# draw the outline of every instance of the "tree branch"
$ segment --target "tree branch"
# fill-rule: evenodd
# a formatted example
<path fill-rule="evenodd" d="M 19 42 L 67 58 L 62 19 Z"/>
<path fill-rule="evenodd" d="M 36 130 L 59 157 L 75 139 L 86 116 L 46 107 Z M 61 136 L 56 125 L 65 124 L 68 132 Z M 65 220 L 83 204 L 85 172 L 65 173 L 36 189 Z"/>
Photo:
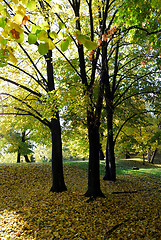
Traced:
<path fill-rule="evenodd" d="M 44 77 L 35 64 L 27 52 L 24 48 L 19 42 L 18 44 L 28 58 L 33 66 L 34 66 L 35 69 L 39 74 L 43 80 L 43 81 L 47 82 L 45 78 Z"/>
<path fill-rule="evenodd" d="M 4 81 L 8 82 L 21 88 L 27 91 L 40 98 L 41 96 L 42 98 L 42 94 L 38 93 L 27 87 L 23 85 L 13 81 L 14 80 L 7 79 L 3 77 L 0 76 L 0 79 Z"/>
<path fill-rule="evenodd" d="M 15 96 L 11 94 L 5 93 L 0 93 L 1 95 L 5 95 L 11 97 L 17 101 L 21 103 L 26 105 L 26 106 L 37 114 L 36 116 L 34 113 L 33 113 L 27 110 L 19 108 L 20 107 L 15 107 L 13 108 L 19 111 L 25 112 L 29 115 L 33 116 L 35 118 L 40 121 L 47 126 L 49 126 L 49 121 L 46 119 L 42 119 L 42 115 L 36 110 L 32 108 L 34 107 L 32 107 L 21 99 L 20 99 Z M 20 115 L 19 113 L 18 115 Z"/>
<path fill-rule="evenodd" d="M 20 71 L 24 73 L 30 77 L 35 81 L 46 91 L 46 88 L 41 84 L 40 80 L 38 80 L 32 75 L 19 67 L 14 65 L 10 63 L 8 63 L 8 65 L 19 70 Z"/>

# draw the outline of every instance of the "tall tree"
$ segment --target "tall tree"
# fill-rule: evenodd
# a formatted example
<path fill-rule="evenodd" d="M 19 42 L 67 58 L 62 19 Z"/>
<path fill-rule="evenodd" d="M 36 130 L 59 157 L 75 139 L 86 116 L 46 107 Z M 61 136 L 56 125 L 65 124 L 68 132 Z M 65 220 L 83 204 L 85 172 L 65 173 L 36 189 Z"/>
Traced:
<path fill-rule="evenodd" d="M 160 16 L 159 14 L 160 8 L 155 9 L 156 5 L 154 2 L 146 1 L 146 9 L 143 5 L 144 1 L 140 3 L 136 2 L 135 6 L 131 1 L 86 1 L 86 5 L 88 9 L 88 13 L 84 13 L 85 3 L 78 1 L 68 1 L 73 10 L 76 23 L 75 29 L 72 28 L 69 21 L 66 25 L 68 29 L 66 36 L 73 31 L 75 37 L 73 41 L 78 40 L 75 44 L 77 48 L 80 71 L 79 73 L 76 67 L 75 71 L 80 77 L 85 90 L 85 93 L 88 98 L 87 117 L 87 121 L 90 151 L 89 158 L 89 189 L 93 179 L 92 174 L 96 176 L 95 181 L 100 182 L 95 170 L 98 165 L 98 153 L 99 133 L 98 135 L 103 99 L 103 95 L 105 95 L 107 118 L 107 132 L 108 130 L 106 157 L 106 175 L 104 179 L 116 180 L 115 154 L 114 153 L 115 142 L 113 138 L 113 133 L 114 113 L 116 109 L 128 99 L 137 95 L 141 97 L 150 92 L 156 91 L 154 81 L 155 77 L 159 71 L 158 59 L 160 58 L 159 41 L 155 41 L 155 36 L 159 37 L 161 32 L 159 22 Z M 157 46 L 155 51 L 148 45 L 154 42 Z M 68 55 L 65 55 L 66 60 L 72 65 L 71 61 L 69 61 Z M 88 52 L 85 48 L 91 51 L 87 61 Z M 73 18 L 68 10 L 69 19 Z M 59 16 L 62 22 L 65 23 L 64 17 L 63 19 Z M 97 46 L 93 43 L 98 40 Z M 64 45 L 67 40 L 64 40 Z"/>
<path fill-rule="evenodd" d="M 50 26 L 49 17 L 47 9 L 47 2 L 39 1 L 37 3 L 33 1 L 21 1 L 23 2 L 15 1 L 2 1 L 1 6 L 1 22 L 0 20 L 1 34 L 0 38 L 1 46 L 0 56 L 1 62 L 1 67 L 4 67 L 1 73 L 0 79 L 14 86 L 14 93 L 0 93 L 6 96 L 14 99 L 17 103 L 14 107 L 14 111 L 20 114 L 27 114 L 34 117 L 50 129 L 52 138 L 52 164 L 53 184 L 50 191 L 57 192 L 66 191 L 63 173 L 62 153 L 61 130 L 58 110 L 53 101 L 52 104 L 52 110 L 46 117 L 43 113 L 45 102 L 45 100 L 40 99 L 46 95 L 46 100 L 50 92 L 55 90 L 52 59 L 52 50 L 53 46 L 51 41 L 48 37 L 50 32 Z M 6 72 L 7 68 L 14 73 L 11 76 Z M 35 16 L 35 12 L 39 12 L 37 18 Z M 42 22 L 41 27 L 38 25 Z M 42 104 L 42 108 L 38 106 Z M 45 39 L 48 39 L 46 43 Z M 19 78 L 17 76 L 19 72 Z M 21 93 L 23 89 L 23 94 Z"/>

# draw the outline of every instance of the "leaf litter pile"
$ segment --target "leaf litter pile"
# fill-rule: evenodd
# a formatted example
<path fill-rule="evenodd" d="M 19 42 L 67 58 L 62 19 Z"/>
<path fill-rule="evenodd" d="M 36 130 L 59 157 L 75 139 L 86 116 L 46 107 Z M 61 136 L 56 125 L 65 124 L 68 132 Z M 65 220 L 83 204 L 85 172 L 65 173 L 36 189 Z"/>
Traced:
<path fill-rule="evenodd" d="M 35 164 L 14 164 L 0 165 L 0 211 L 0 239 L 39 239 L 43 240 L 66 239 L 87 239 L 91 240 L 104 239 L 132 239 L 161 240 L 161 183 L 160 178 L 157 179 L 146 176 L 124 175 L 117 175 L 117 182 L 110 182 L 101 180 L 101 189 L 107 198 L 98 198 L 92 201 L 88 201 L 83 195 L 87 189 L 87 172 L 76 166 L 65 164 L 64 168 L 65 180 L 68 190 L 62 193 L 50 193 L 52 179 L 51 176 L 51 163 Z"/>

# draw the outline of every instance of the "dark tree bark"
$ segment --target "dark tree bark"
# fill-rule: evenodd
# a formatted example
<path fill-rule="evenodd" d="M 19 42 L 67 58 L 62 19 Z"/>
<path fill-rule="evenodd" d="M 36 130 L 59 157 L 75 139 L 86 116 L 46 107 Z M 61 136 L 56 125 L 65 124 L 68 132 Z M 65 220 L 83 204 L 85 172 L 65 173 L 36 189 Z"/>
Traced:
<path fill-rule="evenodd" d="M 104 180 L 110 180 L 115 181 L 116 179 L 116 170 L 115 159 L 114 146 L 115 144 L 113 138 L 113 116 L 115 108 L 114 105 L 113 101 L 114 101 L 115 92 L 117 88 L 116 80 L 118 72 L 118 65 L 119 47 L 119 39 L 118 41 L 115 48 L 115 52 L 114 69 L 113 74 L 112 85 L 109 76 L 108 76 L 106 81 L 105 84 L 105 99 L 106 103 L 107 121 L 107 129 L 108 133 L 106 149 L 106 156 L 105 173 Z"/>
<path fill-rule="evenodd" d="M 145 154 L 143 152 L 143 165 L 145 165 Z"/>
<path fill-rule="evenodd" d="M 107 120 L 107 125 L 108 133 L 106 149 L 106 158 L 105 171 L 105 175 L 103 179 L 106 180 L 110 180 L 115 181 L 116 179 L 116 171 L 115 158 L 114 149 L 113 132 L 113 112 L 111 108 L 109 106 L 107 112 L 108 113 Z"/>
<path fill-rule="evenodd" d="M 130 155 L 128 151 L 127 150 L 125 155 L 126 159 L 129 159 L 130 157 Z"/>
<path fill-rule="evenodd" d="M 18 149 L 17 156 L 17 163 L 20 163 L 20 155 L 21 157 L 20 152 Z"/>
<path fill-rule="evenodd" d="M 100 144 L 99 157 L 100 160 L 104 160 L 105 156 L 103 152 L 101 144 Z"/>
<path fill-rule="evenodd" d="M 104 197 L 104 195 L 101 190 L 100 187 L 100 178 L 99 159 L 99 152 L 100 148 L 99 139 L 99 125 L 95 124 L 93 117 L 93 116 L 89 111 L 88 114 L 88 120 L 87 118 L 88 124 L 88 128 L 89 146 L 89 156 L 88 175 L 88 189 L 86 193 L 85 192 L 85 196 L 90 197 Z"/>
<path fill-rule="evenodd" d="M 65 185 L 63 171 L 62 152 L 61 132 L 60 122 L 59 121 L 59 116 L 57 112 L 56 117 L 57 118 L 52 118 L 51 121 L 51 126 L 52 144 L 52 171 L 53 183 L 51 189 L 52 192 L 62 192 L 67 190 L 67 189 Z"/>
<path fill-rule="evenodd" d="M 25 137 L 26 133 L 24 130 L 22 133 L 22 142 L 25 142 L 26 141 Z M 30 162 L 30 161 L 27 154 L 25 154 L 24 157 L 26 162 Z"/>
<path fill-rule="evenodd" d="M 102 147 L 102 142 L 101 144 L 103 137 L 103 132 L 100 132 L 100 144 L 99 157 L 100 160 L 104 160 L 105 158 L 105 157 Z"/>
<path fill-rule="evenodd" d="M 97 48 L 95 55 L 92 56 L 91 76 L 87 78 L 87 73 L 88 69 L 86 69 L 85 59 L 84 54 L 84 49 L 83 45 L 78 42 L 78 51 L 80 72 L 79 77 L 80 75 L 82 83 L 84 86 L 84 93 L 88 96 L 89 104 L 87 108 L 87 121 L 89 144 L 89 154 L 88 177 L 88 189 L 85 196 L 91 197 L 104 196 L 100 188 L 100 183 L 99 160 L 100 144 L 99 137 L 99 133 L 100 119 L 102 107 L 104 91 L 104 84 L 107 73 L 107 68 L 106 70 L 107 62 L 107 47 L 105 41 L 102 45 L 102 68 L 101 66 L 99 85 L 97 99 L 95 102 L 94 97 L 94 89 L 97 85 L 95 84 L 96 80 L 97 64 L 100 58 L 100 48 Z M 103 19 L 100 23 L 100 38 L 102 38 L 102 34 L 104 34 L 106 27 L 106 22 L 107 14 L 109 6 L 109 0 L 102 9 L 98 7 L 98 13 L 100 18 L 103 17 Z M 81 31 L 80 16 L 79 12 L 80 10 L 80 1 L 74 0 L 69 2 L 72 7 L 74 11 L 75 17 L 77 18 L 76 23 L 76 29 Z M 88 1 L 88 6 L 90 22 L 90 30 L 91 32 L 90 36 L 90 40 L 93 41 L 94 39 L 94 21 L 92 11 L 92 0 Z"/>
<path fill-rule="evenodd" d="M 53 178 L 51 190 L 53 192 L 59 192 L 66 191 L 67 189 L 65 185 L 63 171 L 63 165 L 62 148 L 61 133 L 61 129 L 59 117 L 59 113 L 57 109 L 57 106 L 55 106 L 55 111 L 53 114 L 53 118 L 51 118 L 51 121 L 49 126 L 51 131 L 52 143 L 52 180 Z M 46 60 L 47 65 L 48 89 L 49 92 L 55 90 L 54 79 L 53 69 L 52 58 L 52 52 L 50 49 L 49 51 L 45 58 Z"/>
<path fill-rule="evenodd" d="M 24 155 L 25 160 L 26 162 L 30 162 L 30 161 L 28 157 L 28 155 Z"/>
<path fill-rule="evenodd" d="M 153 151 L 152 156 L 150 162 L 150 163 L 154 163 L 154 159 L 156 155 L 158 149 L 157 148 Z"/>

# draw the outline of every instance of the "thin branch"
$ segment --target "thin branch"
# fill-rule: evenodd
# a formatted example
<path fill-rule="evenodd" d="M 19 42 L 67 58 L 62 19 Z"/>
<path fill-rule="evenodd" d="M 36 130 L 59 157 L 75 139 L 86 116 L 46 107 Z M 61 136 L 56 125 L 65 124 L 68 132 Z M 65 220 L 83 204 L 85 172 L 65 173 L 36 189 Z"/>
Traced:
<path fill-rule="evenodd" d="M 91 41 L 95 40 L 94 39 L 94 27 L 93 20 L 92 7 L 92 0 L 89 0 L 89 4 L 88 2 L 89 8 L 90 22 L 90 27 L 91 37 Z"/>
<path fill-rule="evenodd" d="M 116 107 L 123 102 L 132 97 L 144 94 L 154 93 L 155 94 L 160 94 L 160 91 L 156 92 L 158 91 L 155 92 L 151 90 L 152 91 L 144 91 L 129 95 L 129 96 L 125 98 L 121 101 L 116 104 L 116 106 L 114 103 L 114 107 Z"/>
<path fill-rule="evenodd" d="M 40 81 L 38 80 L 32 75 L 19 67 L 14 65 L 10 63 L 8 63 L 8 65 L 15 68 L 24 73 L 30 77 L 35 81 L 46 91 L 46 88 L 42 85 Z"/>
<path fill-rule="evenodd" d="M 81 75 L 70 61 L 60 49 L 56 46 L 55 47 L 61 54 L 66 60 L 74 70 L 81 79 Z"/>
<path fill-rule="evenodd" d="M 115 93 L 118 88 L 121 82 L 124 78 L 127 78 L 127 75 L 122 75 L 124 76 L 120 75 L 122 76 L 120 77 L 115 88 Z M 133 69 L 134 69 L 140 65 L 139 63 L 138 65 L 136 65 L 127 70 L 126 69 L 126 74 Z"/>
<path fill-rule="evenodd" d="M 133 29 L 138 29 L 142 31 L 146 32 L 147 35 L 158 34 L 156 33 L 161 33 L 161 29 L 154 31 L 150 32 L 146 29 L 142 27 L 136 26 L 132 26 L 127 29 L 125 30 L 129 31 Z"/>
<path fill-rule="evenodd" d="M 11 94 L 5 93 L 0 93 L 1 95 L 5 95 L 11 97 L 21 103 L 24 104 L 33 111 L 39 116 L 42 117 L 42 115 L 36 110 L 32 108 L 34 107 L 30 107 L 32 106 L 28 104 L 23 100 L 19 98 L 18 98 L 15 96 Z"/>
<path fill-rule="evenodd" d="M 46 82 L 46 80 L 35 64 L 27 52 L 24 48 L 19 42 L 18 44 L 28 58 L 36 70 L 44 81 Z"/>
<path fill-rule="evenodd" d="M 119 49 L 119 40 L 118 40 L 116 48 L 115 58 L 114 67 L 113 84 L 112 82 L 112 94 L 113 96 L 116 88 L 116 81 L 118 70 L 118 63 Z"/>
<path fill-rule="evenodd" d="M 58 15 L 60 14 L 56 13 L 55 14 L 58 18 L 65 26 L 67 29 L 67 26 L 60 16 Z M 76 41 L 73 36 L 69 33 L 68 33 L 71 38 L 75 44 L 77 47 L 78 45 Z"/>
<path fill-rule="evenodd" d="M 118 11 L 119 10 L 116 10 L 113 15 L 109 24 L 108 25 L 108 29 L 107 27 L 106 31 L 109 30 L 111 26 L 116 15 Z"/>
<path fill-rule="evenodd" d="M 8 1 L 4 0 L 2 1 L 5 2 L 5 3 L 9 8 L 12 12 L 13 11 L 12 7 L 9 5 L 10 4 L 6 2 Z"/>
<path fill-rule="evenodd" d="M 46 119 L 42 119 L 42 115 L 36 110 L 32 108 L 34 107 L 32 107 L 21 99 L 20 99 L 15 96 L 11 94 L 5 93 L 0 93 L 1 95 L 5 95 L 11 97 L 17 101 L 21 103 L 26 105 L 30 110 L 34 111 L 37 115 L 36 115 L 33 113 L 27 110 L 19 108 L 20 107 L 14 107 L 14 109 L 28 113 L 28 115 L 30 115 L 34 117 L 43 123 L 47 126 L 49 126 L 49 121 Z"/>
<path fill-rule="evenodd" d="M 0 116 L 11 115 L 17 115 L 15 116 L 20 115 L 24 115 L 22 116 L 26 115 L 25 116 L 30 114 L 26 113 L 27 114 L 23 113 L 25 114 L 19 113 L 0 113 Z"/>
<path fill-rule="evenodd" d="M 25 112 L 28 114 L 25 114 L 33 117 L 45 125 L 49 127 L 50 126 L 50 122 L 46 119 L 44 120 L 37 116 L 32 113 L 31 112 L 24 109 L 18 108 L 15 107 L 15 109 L 19 111 Z M 21 115 L 23 114 L 19 114 L 17 115 Z"/>
<path fill-rule="evenodd" d="M 14 80 L 7 79 L 3 77 L 0 76 L 0 79 L 4 81 L 8 82 L 21 88 L 33 94 L 34 95 L 38 96 L 39 98 L 42 97 L 42 94 L 38 93 L 27 87 L 23 85 L 13 81 Z"/>
<path fill-rule="evenodd" d="M 134 83 L 143 78 L 153 73 L 156 73 L 154 72 L 150 72 L 146 74 L 140 77 L 139 77 L 130 84 L 126 89 L 120 96 L 117 100 L 114 105 L 114 107 L 118 106 L 122 101 L 119 100 L 127 93 L 125 92 L 129 92 L 127 91 L 131 88 Z"/>
<path fill-rule="evenodd" d="M 107 0 L 105 8 L 105 12 L 104 10 L 103 15 L 102 28 L 102 34 L 103 34 L 106 28 L 106 21 L 108 13 L 107 15 L 109 7 L 109 0 Z"/>

